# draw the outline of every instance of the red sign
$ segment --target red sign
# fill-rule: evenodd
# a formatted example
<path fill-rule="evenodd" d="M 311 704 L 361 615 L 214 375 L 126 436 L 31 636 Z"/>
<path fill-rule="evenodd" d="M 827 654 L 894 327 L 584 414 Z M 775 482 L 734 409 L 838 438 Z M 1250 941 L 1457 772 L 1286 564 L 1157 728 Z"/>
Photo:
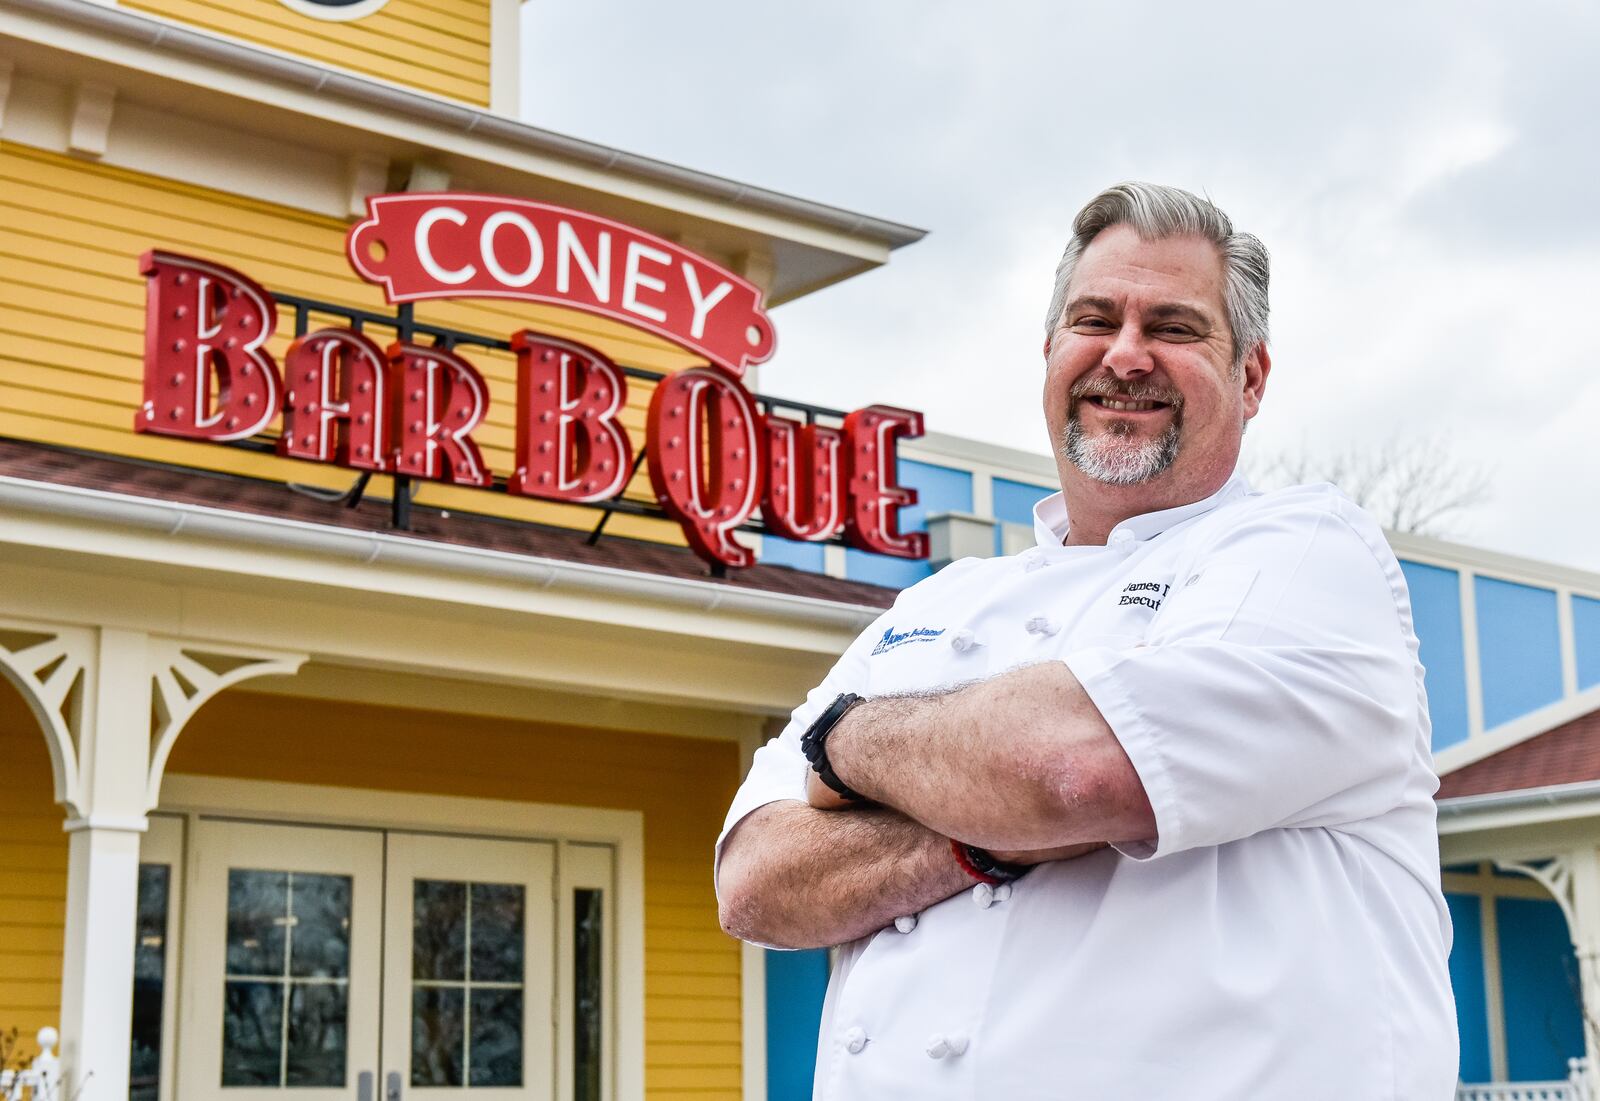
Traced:
<path fill-rule="evenodd" d="M 496 480 L 472 435 L 489 410 L 488 388 L 477 369 L 457 352 L 399 341 L 381 349 L 366 335 L 348 328 L 323 328 L 293 341 L 280 368 L 263 346 L 277 325 L 273 298 L 246 275 L 209 261 L 155 251 L 140 260 L 148 284 L 144 403 L 134 425 L 138 431 L 204 441 L 237 440 L 259 433 L 282 411 L 281 455 L 468 486 L 487 487 Z M 808 425 L 761 413 L 739 380 L 718 367 L 699 367 L 669 375 L 655 386 L 647 418 L 646 452 L 651 483 L 661 507 L 681 525 L 692 548 L 710 563 L 744 568 L 756 558 L 733 534 L 759 511 L 766 530 L 785 538 L 818 543 L 840 533 L 859 549 L 905 558 L 927 557 L 926 535 L 899 532 L 898 510 L 917 501 L 916 492 L 895 484 L 896 441 L 923 433 L 920 413 L 874 405 L 846 415 L 842 428 Z M 512 494 L 569 502 L 604 502 L 623 490 L 633 466 L 634 445 L 617 417 L 627 397 L 626 375 L 599 350 L 524 329 L 510 338 L 517 357 L 516 468 L 505 480 Z"/>
<path fill-rule="evenodd" d="M 405 193 L 368 198 L 369 218 L 352 227 L 346 241 L 350 263 L 361 277 L 382 287 L 390 304 L 433 298 L 491 297 L 519 299 L 576 308 L 649 330 L 742 377 L 747 366 L 767 361 L 775 351 L 776 333 L 762 306 L 761 290 L 743 278 L 678 245 L 617 222 L 557 206 L 501 196 L 460 193 Z"/>

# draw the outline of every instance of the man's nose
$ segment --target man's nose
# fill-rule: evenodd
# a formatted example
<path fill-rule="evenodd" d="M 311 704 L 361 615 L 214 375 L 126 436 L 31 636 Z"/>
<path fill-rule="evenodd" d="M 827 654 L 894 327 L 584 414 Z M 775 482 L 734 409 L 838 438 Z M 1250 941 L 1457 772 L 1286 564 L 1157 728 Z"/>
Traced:
<path fill-rule="evenodd" d="M 1154 362 L 1139 326 L 1125 323 L 1118 331 L 1114 340 L 1103 357 L 1104 366 L 1122 380 L 1150 373 L 1154 368 Z"/>

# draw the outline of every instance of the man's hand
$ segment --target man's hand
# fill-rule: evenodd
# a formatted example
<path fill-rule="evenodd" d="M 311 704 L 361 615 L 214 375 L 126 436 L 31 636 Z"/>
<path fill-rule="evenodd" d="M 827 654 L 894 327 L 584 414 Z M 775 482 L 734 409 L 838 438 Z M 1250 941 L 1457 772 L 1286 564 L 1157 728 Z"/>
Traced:
<path fill-rule="evenodd" d="M 865 802 L 853 802 L 845 799 L 823 782 L 819 774 L 813 769 L 808 769 L 807 786 L 807 802 L 814 808 L 821 810 L 839 810 L 856 809 L 872 805 Z"/>

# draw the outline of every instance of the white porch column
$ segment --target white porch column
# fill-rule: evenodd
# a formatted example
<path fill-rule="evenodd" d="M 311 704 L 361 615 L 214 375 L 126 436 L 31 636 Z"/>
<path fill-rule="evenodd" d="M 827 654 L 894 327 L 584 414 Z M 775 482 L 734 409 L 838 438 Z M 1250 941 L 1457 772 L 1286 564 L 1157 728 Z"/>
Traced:
<path fill-rule="evenodd" d="M 119 628 L 5 619 L 0 620 L 0 673 L 18 687 L 39 722 L 51 755 L 57 801 L 65 808 L 70 837 L 60 1021 L 65 1097 L 80 1101 L 126 1101 L 129 1087 L 132 1002 L 140 837 L 157 802 L 165 762 L 185 724 L 203 704 L 228 687 L 259 675 L 295 673 L 308 655 L 214 645 Z"/>
<path fill-rule="evenodd" d="M 78 726 L 79 816 L 68 820 L 70 843 L 61 1014 L 62 1060 L 67 1075 L 65 1095 L 87 1101 L 126 1101 L 128 1094 L 140 834 L 145 830 L 152 691 L 148 637 L 141 632 L 100 629 L 85 682 Z"/>

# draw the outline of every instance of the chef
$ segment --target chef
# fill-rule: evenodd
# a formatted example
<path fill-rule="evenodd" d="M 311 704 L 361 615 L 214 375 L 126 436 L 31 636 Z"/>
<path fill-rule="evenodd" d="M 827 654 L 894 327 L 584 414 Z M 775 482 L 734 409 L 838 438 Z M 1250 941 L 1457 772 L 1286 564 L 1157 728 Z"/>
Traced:
<path fill-rule="evenodd" d="M 1404 577 L 1376 522 L 1329 485 L 1256 493 L 1235 473 L 1244 425 L 1258 413 L 1269 373 L 1267 251 L 1211 203 L 1176 188 L 1129 182 L 1106 190 L 1080 211 L 1059 269 L 1047 319 L 1043 407 L 1063 490 L 1035 509 L 1037 546 L 1017 556 L 957 562 L 909 590 L 856 641 L 755 761 L 726 818 L 715 873 L 724 927 L 735 936 L 774 947 L 840 946 L 823 1012 L 814 1094 L 828 1101 L 972 1099 L 1444 1101 L 1454 1095 L 1458 1044 L 1446 966 L 1451 930 L 1440 888 L 1427 705 Z"/>

